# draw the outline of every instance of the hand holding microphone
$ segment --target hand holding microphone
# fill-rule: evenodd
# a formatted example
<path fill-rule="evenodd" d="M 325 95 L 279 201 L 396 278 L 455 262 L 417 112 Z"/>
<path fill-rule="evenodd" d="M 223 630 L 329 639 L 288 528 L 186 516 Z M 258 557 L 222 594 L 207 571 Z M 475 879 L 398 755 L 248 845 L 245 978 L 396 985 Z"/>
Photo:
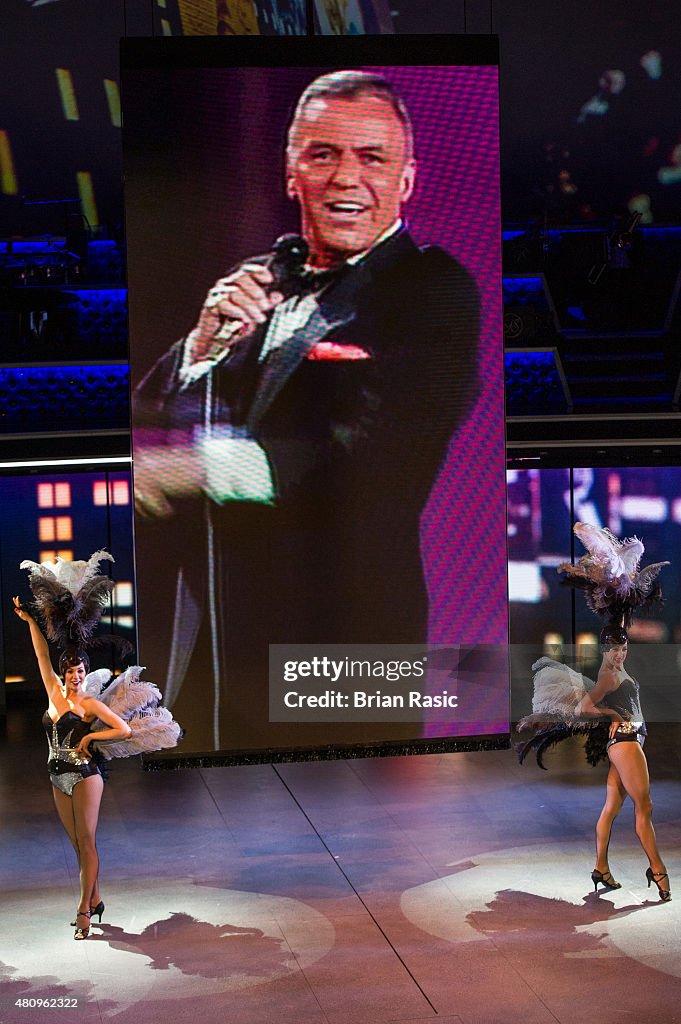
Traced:
<path fill-rule="evenodd" d="M 302 272 L 308 252 L 307 243 L 299 235 L 284 235 L 275 242 L 270 256 L 264 263 L 245 262 L 230 274 L 218 280 L 208 293 L 196 325 L 187 338 L 188 354 L 191 362 L 207 360 L 218 363 L 227 355 L 235 343 L 247 336 L 260 325 L 265 323 L 273 309 L 284 300 L 291 284 Z"/>

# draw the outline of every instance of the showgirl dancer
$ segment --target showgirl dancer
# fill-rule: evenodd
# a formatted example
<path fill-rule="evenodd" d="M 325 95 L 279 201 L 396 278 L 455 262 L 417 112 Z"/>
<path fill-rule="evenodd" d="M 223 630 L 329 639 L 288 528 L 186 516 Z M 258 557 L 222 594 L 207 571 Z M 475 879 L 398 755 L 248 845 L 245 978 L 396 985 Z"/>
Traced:
<path fill-rule="evenodd" d="M 541 768 L 544 749 L 574 734 L 587 734 L 585 752 L 591 765 L 606 757 L 609 762 L 605 802 L 596 825 L 596 864 L 591 876 L 596 891 L 600 883 L 610 890 L 622 887 L 611 874 L 608 862 L 608 848 L 613 823 L 628 794 L 634 803 L 636 833 L 650 863 L 645 873 L 649 888 L 654 881 L 663 902 L 671 900 L 669 877 L 657 846 L 653 825 L 649 775 L 643 745 L 647 731 L 641 710 L 638 682 L 624 668 L 628 646 L 627 631 L 636 609 L 644 609 L 662 597 L 656 575 L 667 562 L 657 563 L 640 570 L 639 563 L 645 547 L 637 538 L 620 541 L 606 530 L 577 522 L 573 530 L 588 552 L 577 564 L 563 563 L 558 571 L 567 573 L 567 582 L 584 590 L 589 608 L 610 620 L 600 634 L 602 660 L 596 682 L 545 656 L 533 665 L 534 677 L 533 713 L 518 724 L 518 730 L 536 729 L 532 738 L 517 748 L 521 763 L 530 749 L 534 749 Z"/>
<path fill-rule="evenodd" d="M 105 907 L 100 897 L 98 879 L 99 865 L 96 834 L 104 781 L 103 760 L 174 746 L 181 736 L 180 728 L 166 709 L 158 706 L 161 695 L 155 685 L 140 681 L 138 665 L 125 671 L 104 689 L 112 674 L 106 669 L 89 674 L 89 658 L 84 648 L 95 641 L 93 635 L 114 584 L 110 578 L 99 574 L 98 564 L 102 559 L 114 560 L 106 551 L 98 551 L 86 562 L 65 562 L 61 559 L 40 565 L 23 561 L 20 567 L 30 569 L 29 583 L 34 598 L 33 607 L 44 622 L 48 638 L 65 646 L 58 660 L 59 676 L 53 667 L 46 638 L 31 612 L 14 596 L 14 612 L 27 623 L 49 703 L 43 719 L 48 741 L 48 770 L 58 816 L 77 854 L 80 876 L 80 898 L 76 914 L 74 939 L 81 940 L 88 938 L 92 914 L 101 918 Z"/>

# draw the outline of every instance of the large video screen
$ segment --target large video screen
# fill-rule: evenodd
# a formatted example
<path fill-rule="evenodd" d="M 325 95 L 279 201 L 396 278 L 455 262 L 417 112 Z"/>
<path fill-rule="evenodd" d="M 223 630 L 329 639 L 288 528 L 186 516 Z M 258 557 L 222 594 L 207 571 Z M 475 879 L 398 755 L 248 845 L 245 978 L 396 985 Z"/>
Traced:
<path fill-rule="evenodd" d="M 494 737 L 508 733 L 507 603 L 503 375 L 501 326 L 497 52 L 494 38 L 171 39 L 123 41 L 123 94 L 133 411 L 134 476 L 139 653 L 186 732 L 182 751 L 251 757 L 417 748 L 463 737 Z"/>

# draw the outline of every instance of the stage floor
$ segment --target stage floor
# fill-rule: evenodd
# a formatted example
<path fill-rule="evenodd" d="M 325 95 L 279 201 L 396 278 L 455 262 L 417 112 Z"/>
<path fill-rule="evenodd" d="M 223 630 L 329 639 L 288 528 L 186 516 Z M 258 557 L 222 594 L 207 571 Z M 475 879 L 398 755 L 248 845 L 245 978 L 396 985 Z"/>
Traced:
<path fill-rule="evenodd" d="M 604 790 L 605 768 L 589 769 L 575 740 L 546 755 L 549 772 L 518 764 L 512 751 L 143 773 L 137 761 L 116 763 L 105 792 L 98 839 L 105 916 L 86 942 L 74 943 L 71 921 L 79 898 L 74 854 L 58 823 L 45 770 L 46 749 L 37 706 L 10 712 L 0 754 L 2 933 L 0 940 L 0 1020 L 9 1024 L 199 1022 L 203 1024 L 456 1024 L 673 1024 L 681 1019 L 681 726 L 653 726 L 646 748 L 652 775 L 657 835 L 677 895 L 665 905 L 643 879 L 647 863 L 634 834 L 632 809 L 628 801 L 612 833 L 611 866 L 623 888 L 596 895 L 589 877 L 594 861 L 592 833 Z M 58 1005 L 37 1009 L 40 998 Z"/>

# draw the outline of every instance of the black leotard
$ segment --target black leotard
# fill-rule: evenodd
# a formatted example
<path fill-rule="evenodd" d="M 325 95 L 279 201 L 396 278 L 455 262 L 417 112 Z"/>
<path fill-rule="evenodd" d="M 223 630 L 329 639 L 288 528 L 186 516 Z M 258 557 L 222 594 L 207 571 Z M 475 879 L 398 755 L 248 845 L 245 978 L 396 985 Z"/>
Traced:
<path fill-rule="evenodd" d="M 606 746 L 606 750 L 616 743 L 635 740 L 642 746 L 643 745 L 647 730 L 641 709 L 639 693 L 639 684 L 629 677 L 623 680 L 617 688 L 606 695 L 601 703 L 614 710 L 624 719 L 623 727 L 617 731 L 613 737 L 608 739 Z M 632 725 L 636 724 L 636 728 L 632 732 Z"/>
<path fill-rule="evenodd" d="M 75 749 L 83 738 L 90 730 L 91 723 L 85 721 L 78 715 L 71 711 L 67 711 L 54 723 L 46 710 L 42 720 L 47 735 L 49 750 L 47 766 L 52 784 L 70 797 L 76 784 L 84 779 L 101 773 L 98 766 L 92 757 L 84 759 Z"/>
<path fill-rule="evenodd" d="M 631 678 L 625 678 L 616 689 L 606 694 L 601 703 L 620 714 L 624 720 L 640 723 L 639 733 L 646 736 L 647 732 L 641 708 L 639 693 L 639 684 Z"/>

